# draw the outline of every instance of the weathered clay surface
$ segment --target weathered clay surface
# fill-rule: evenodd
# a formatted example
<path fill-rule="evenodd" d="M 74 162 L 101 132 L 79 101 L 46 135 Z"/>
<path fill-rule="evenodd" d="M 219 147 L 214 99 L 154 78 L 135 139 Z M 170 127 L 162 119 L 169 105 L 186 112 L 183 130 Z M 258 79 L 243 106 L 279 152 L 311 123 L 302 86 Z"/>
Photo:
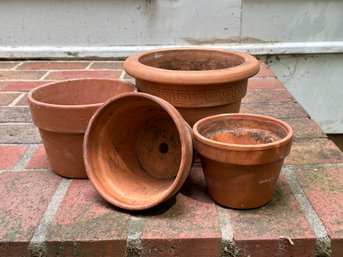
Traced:
<path fill-rule="evenodd" d="M 192 138 L 191 131 L 188 125 L 174 107 L 162 99 L 144 93 L 127 93 L 115 97 L 104 105 L 93 117 L 85 135 L 84 158 L 88 176 L 97 190 L 107 201 L 119 207 L 132 210 L 140 210 L 152 207 L 168 199 L 178 191 L 188 175 L 192 161 Z"/>
<path fill-rule="evenodd" d="M 255 208 L 261 206 L 270 201 L 285 157 L 289 154 L 291 146 L 292 136 L 292 130 L 290 126 L 279 120 L 264 116 L 244 114 L 224 114 L 205 118 L 199 121 L 194 125 L 193 130 L 195 141 L 195 147 L 200 156 L 208 187 L 209 192 L 212 198 L 219 203 L 228 207 L 241 209 Z"/>
<path fill-rule="evenodd" d="M 52 169 L 58 174 L 65 177 L 74 178 L 87 178 L 82 156 L 82 148 L 84 133 L 90 119 L 94 113 L 105 101 L 114 96 L 121 93 L 135 91 L 135 87 L 123 81 L 104 79 L 79 79 L 75 80 L 64 81 L 41 86 L 31 91 L 28 95 L 30 109 L 33 121 L 38 128 Z"/>
<path fill-rule="evenodd" d="M 191 126 L 198 120 L 206 116 L 222 113 L 239 112 L 241 99 L 245 96 L 247 89 L 247 82 L 248 78 L 256 74 L 259 69 L 259 64 L 257 60 L 249 54 L 240 52 L 208 48 L 172 48 L 170 49 L 160 49 L 148 51 L 130 56 L 124 63 L 124 68 L 127 73 L 136 79 L 136 84 L 140 91 L 154 95 L 166 100 L 179 110 L 183 117 Z"/>

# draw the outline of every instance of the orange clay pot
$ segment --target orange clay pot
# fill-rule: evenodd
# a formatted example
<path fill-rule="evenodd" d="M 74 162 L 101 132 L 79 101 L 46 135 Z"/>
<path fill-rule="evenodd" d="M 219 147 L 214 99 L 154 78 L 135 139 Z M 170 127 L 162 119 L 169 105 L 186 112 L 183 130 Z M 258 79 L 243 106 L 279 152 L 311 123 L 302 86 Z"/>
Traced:
<path fill-rule="evenodd" d="M 289 154 L 291 147 L 293 130 L 289 125 L 279 120 L 269 117 L 250 114 L 223 114 L 205 118 L 199 121 L 194 125 L 193 130 L 195 148 L 199 154 L 208 186 L 209 193 L 216 202 L 228 207 L 240 209 L 246 209 L 259 207 L 270 201 L 285 157 Z"/>
<path fill-rule="evenodd" d="M 29 105 L 33 121 L 38 128 L 46 151 L 49 162 L 54 172 L 61 176 L 71 178 L 87 178 L 83 160 L 82 146 L 84 134 L 90 119 L 94 113 L 105 101 L 114 96 L 122 93 L 136 91 L 136 88 L 132 85 L 123 81 L 106 79 L 78 79 L 53 83 L 41 86 L 30 91 L 28 95 Z"/>
<path fill-rule="evenodd" d="M 166 100 L 179 110 L 184 118 L 191 126 L 200 119 L 214 114 L 239 112 L 241 100 L 246 94 L 248 78 L 256 74 L 259 70 L 259 62 L 252 56 L 247 53 L 208 48 L 172 48 L 168 49 L 158 49 L 135 54 L 126 59 L 124 66 L 125 71 L 136 79 L 136 85 L 140 91 L 154 95 Z"/>
<path fill-rule="evenodd" d="M 85 136 L 84 149 L 84 159 L 88 176 L 100 195 L 112 204 L 118 207 L 130 210 L 143 210 L 158 205 L 172 196 L 180 189 L 189 173 L 192 162 L 193 150 L 191 129 L 176 109 L 167 102 L 157 97 L 141 93 L 127 93 L 113 98 L 107 102 L 99 109 L 91 120 Z"/>

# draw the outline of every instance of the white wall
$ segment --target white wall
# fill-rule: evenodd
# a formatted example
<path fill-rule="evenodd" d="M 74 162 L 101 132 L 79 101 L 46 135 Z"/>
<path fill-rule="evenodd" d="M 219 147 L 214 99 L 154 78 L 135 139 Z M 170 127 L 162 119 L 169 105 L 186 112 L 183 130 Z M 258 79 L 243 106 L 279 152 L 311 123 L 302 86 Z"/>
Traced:
<path fill-rule="evenodd" d="M 343 133 L 342 120 L 343 112 L 341 83 L 342 77 L 343 29 L 343 1 L 338 0 L 168 0 L 1 0 L 0 5 L 0 58 L 56 58 L 123 57 L 135 51 L 158 47 L 175 46 L 206 45 L 250 51 L 253 54 L 277 56 L 271 66 L 276 72 L 278 76 L 306 109 L 322 126 L 326 133 Z M 306 58 L 291 55 L 301 53 L 314 54 L 313 58 Z"/>

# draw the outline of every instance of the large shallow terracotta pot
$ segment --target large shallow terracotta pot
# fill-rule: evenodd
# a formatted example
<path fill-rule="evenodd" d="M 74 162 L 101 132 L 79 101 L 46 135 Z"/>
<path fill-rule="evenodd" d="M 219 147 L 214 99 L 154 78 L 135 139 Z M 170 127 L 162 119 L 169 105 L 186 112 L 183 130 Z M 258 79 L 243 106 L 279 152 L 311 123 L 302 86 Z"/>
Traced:
<path fill-rule="evenodd" d="M 293 129 L 287 124 L 279 120 L 270 117 L 248 114 L 223 114 L 201 119 L 193 126 L 194 141 L 195 147 L 200 156 L 210 195 L 217 202 L 228 207 L 240 209 L 255 208 L 263 205 L 272 199 L 272 195 L 285 157 L 289 154 L 291 148 Z"/>
<path fill-rule="evenodd" d="M 136 91 L 134 86 L 126 82 L 118 80 L 102 79 L 77 79 L 52 83 L 38 87 L 29 92 L 28 97 L 29 105 L 33 121 L 38 128 L 45 148 L 50 165 L 55 173 L 64 177 L 73 178 L 87 178 L 83 160 L 82 148 L 84 135 L 89 121 L 96 110 L 108 99 L 118 94 Z"/>
<path fill-rule="evenodd" d="M 130 210 L 142 210 L 155 206 L 173 196 L 181 187 L 189 173 L 192 162 L 193 149 L 191 129 L 174 107 L 162 99 L 143 93 L 127 93 L 113 98 L 107 102 L 99 109 L 91 120 L 85 136 L 84 149 L 84 158 L 88 176 L 98 192 L 109 202 L 118 207 Z"/>
<path fill-rule="evenodd" d="M 247 53 L 207 48 L 173 48 L 171 49 L 158 49 L 135 54 L 126 59 L 124 66 L 125 71 L 130 75 L 136 79 L 136 85 L 140 91 L 157 96 L 166 100 L 178 109 L 188 123 L 192 126 L 197 120 L 214 114 L 239 112 L 241 100 L 246 94 L 248 78 L 256 74 L 259 70 L 259 63 L 255 58 Z"/>

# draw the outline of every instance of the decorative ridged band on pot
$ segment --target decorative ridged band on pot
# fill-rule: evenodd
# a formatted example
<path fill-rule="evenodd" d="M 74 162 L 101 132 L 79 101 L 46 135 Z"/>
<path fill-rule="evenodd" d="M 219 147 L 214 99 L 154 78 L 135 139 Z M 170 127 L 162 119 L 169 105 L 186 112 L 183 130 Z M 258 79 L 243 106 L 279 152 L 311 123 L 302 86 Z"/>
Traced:
<path fill-rule="evenodd" d="M 142 210 L 158 205 L 177 193 L 188 175 L 192 162 L 193 150 L 191 129 L 176 109 L 166 101 L 157 97 L 142 93 L 127 93 L 113 98 L 104 104 L 96 113 L 91 120 L 85 135 L 84 148 L 84 160 L 88 176 L 98 192 L 109 202 L 118 207 L 131 210 Z"/>
<path fill-rule="evenodd" d="M 30 91 L 28 95 L 29 106 L 34 124 L 38 127 L 48 158 L 50 165 L 55 173 L 64 177 L 73 178 L 87 178 L 83 160 L 82 148 L 84 135 L 89 121 L 94 113 L 105 101 L 114 96 L 126 92 L 132 92 L 136 91 L 135 86 L 124 81 L 107 79 L 77 79 L 65 81 L 56 82 L 41 86 Z"/>
<path fill-rule="evenodd" d="M 289 125 L 277 119 L 265 116 L 249 114 L 223 114 L 209 117 L 200 120 L 194 125 L 193 130 L 195 148 L 199 154 L 208 186 L 209 193 L 216 202 L 228 207 L 240 209 L 256 208 L 265 204 L 272 199 L 272 195 L 285 157 L 289 154 L 291 147 L 293 130 Z"/>
<path fill-rule="evenodd" d="M 259 63 L 255 58 L 247 53 L 209 48 L 171 48 L 169 49 L 158 49 L 135 54 L 126 59 L 124 66 L 125 71 L 136 79 L 136 85 L 140 91 L 154 95 L 164 99 L 178 109 L 184 118 L 191 126 L 199 119 L 215 114 L 235 112 L 239 112 L 241 100 L 246 94 L 248 78 L 256 74 L 259 70 Z"/>

